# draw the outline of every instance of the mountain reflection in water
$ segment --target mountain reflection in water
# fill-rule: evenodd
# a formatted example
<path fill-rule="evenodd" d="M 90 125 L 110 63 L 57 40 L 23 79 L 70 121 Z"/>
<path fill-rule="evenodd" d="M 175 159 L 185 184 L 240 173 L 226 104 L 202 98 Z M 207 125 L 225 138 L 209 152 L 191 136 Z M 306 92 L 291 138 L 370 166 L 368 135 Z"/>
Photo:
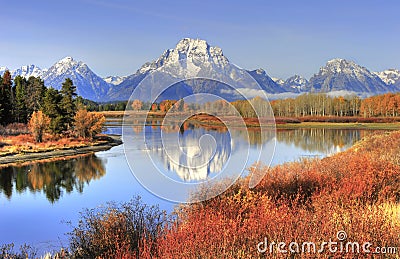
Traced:
<path fill-rule="evenodd" d="M 164 174 L 176 180 L 180 180 L 185 182 L 196 181 L 200 181 L 212 177 L 222 170 L 232 154 L 242 152 L 247 147 L 246 142 L 248 137 L 251 151 L 255 152 L 261 148 L 266 148 L 274 134 L 268 132 L 263 136 L 260 130 L 256 128 L 245 129 L 239 128 L 229 131 L 225 128 L 217 128 L 211 129 L 200 127 L 185 123 L 180 127 L 176 125 L 160 126 L 160 123 L 152 123 L 144 127 L 137 126 L 133 126 L 135 132 L 139 135 L 144 129 L 146 132 L 146 150 L 156 163 L 163 166 L 164 170 Z M 324 156 L 345 150 L 359 140 L 365 135 L 365 131 L 340 129 L 308 128 L 310 129 L 282 130 L 278 129 L 275 136 L 278 142 L 299 148 L 307 153 L 316 153 Z M 214 138 L 216 146 L 211 143 L 206 144 L 199 142 L 200 136 L 208 135 Z M 166 151 L 165 145 L 174 146 Z"/>

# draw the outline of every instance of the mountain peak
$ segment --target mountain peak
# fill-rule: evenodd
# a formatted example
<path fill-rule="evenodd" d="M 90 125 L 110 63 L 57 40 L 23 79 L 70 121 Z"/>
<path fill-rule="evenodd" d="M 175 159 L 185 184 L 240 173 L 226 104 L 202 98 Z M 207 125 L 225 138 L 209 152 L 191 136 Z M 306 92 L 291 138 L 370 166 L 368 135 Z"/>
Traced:
<path fill-rule="evenodd" d="M 312 91 L 321 92 L 338 91 L 343 90 L 356 92 L 373 93 L 379 93 L 386 92 L 389 90 L 384 82 L 375 74 L 371 73 L 368 69 L 353 62 L 343 59 L 337 58 L 328 61 L 325 66 L 321 67 L 318 74 L 315 74 L 309 81 L 308 88 Z"/>
<path fill-rule="evenodd" d="M 74 60 L 71 56 L 67 56 L 58 61 L 58 63 L 69 63 L 74 61 Z"/>
<path fill-rule="evenodd" d="M 203 67 L 206 64 L 213 66 L 222 67 L 228 63 L 228 59 L 223 55 L 222 49 L 216 46 L 211 46 L 204 40 L 200 39 L 184 38 L 178 42 L 175 48 L 165 50 L 163 54 L 156 60 L 152 62 L 147 62 L 138 70 L 136 74 L 143 74 L 156 69 L 166 64 L 173 64 L 183 60 L 187 63 L 187 67 L 190 67 L 195 70 L 199 69 L 198 64 L 202 64 Z"/>
<path fill-rule="evenodd" d="M 306 79 L 299 75 L 295 74 L 287 79 L 283 84 L 284 87 L 289 90 L 294 91 L 292 90 L 300 92 L 303 91 L 308 83 L 308 82 Z"/>
<path fill-rule="evenodd" d="M 330 59 L 326 64 L 326 66 L 322 67 L 321 70 L 323 72 L 328 72 L 339 73 L 344 72 L 355 69 L 364 69 L 364 68 L 356 64 L 355 62 L 340 58 Z"/>
<path fill-rule="evenodd" d="M 344 62 L 348 61 L 342 58 L 335 58 L 327 61 L 328 64 L 341 63 L 343 60 Z"/>
<path fill-rule="evenodd" d="M 72 57 L 68 56 L 57 62 L 51 67 L 43 74 L 43 79 L 46 85 L 53 87 L 59 90 L 66 78 L 70 78 L 76 86 L 78 95 L 82 96 L 82 97 L 97 101 L 102 99 L 108 91 L 110 86 L 101 78 L 94 73 L 86 64 L 81 61 L 75 61 Z"/>
<path fill-rule="evenodd" d="M 179 50 L 183 50 L 187 51 L 191 48 L 199 48 L 204 50 L 211 46 L 204 40 L 201 39 L 183 38 L 177 44 L 175 49 Z"/>
<path fill-rule="evenodd" d="M 184 38 L 178 42 L 174 50 L 178 51 L 178 52 L 190 54 L 190 53 L 195 54 L 202 54 L 206 55 L 208 53 L 210 56 L 223 55 L 222 50 L 222 49 L 217 46 L 210 46 L 207 42 L 207 41 L 202 39 Z"/>
<path fill-rule="evenodd" d="M 27 79 L 31 76 L 40 77 L 44 76 L 43 75 L 46 71 L 46 69 L 43 69 L 43 70 L 39 67 L 35 65 L 31 64 L 32 65 L 24 65 L 17 69 L 12 72 L 12 76 L 13 78 L 19 75 L 20 76 L 24 77 Z"/>
<path fill-rule="evenodd" d="M 388 85 L 393 85 L 397 82 L 400 82 L 400 71 L 396 69 L 392 68 L 379 72 L 374 72 L 380 79 Z"/>
<path fill-rule="evenodd" d="M 261 68 L 259 68 L 255 70 L 256 73 L 262 75 L 266 74 L 265 70 Z"/>

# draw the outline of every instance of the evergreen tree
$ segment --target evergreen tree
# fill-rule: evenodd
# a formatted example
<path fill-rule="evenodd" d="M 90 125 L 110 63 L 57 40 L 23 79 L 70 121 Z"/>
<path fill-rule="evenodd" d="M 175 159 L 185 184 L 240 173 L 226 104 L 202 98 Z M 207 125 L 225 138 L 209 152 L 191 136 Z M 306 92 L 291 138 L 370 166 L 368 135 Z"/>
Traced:
<path fill-rule="evenodd" d="M 60 103 L 62 98 L 61 95 L 58 90 L 55 89 L 51 87 L 46 90 L 45 95 L 43 101 L 42 109 L 44 114 L 48 116 L 51 119 L 49 127 L 51 132 L 54 133 L 59 133 L 63 130 L 62 123 L 62 114 L 61 110 L 59 106 Z"/>
<path fill-rule="evenodd" d="M 27 100 L 26 98 L 27 110 L 28 114 L 32 114 L 35 111 L 37 111 L 41 109 L 41 104 L 42 106 L 44 96 L 45 94 L 46 88 L 44 84 L 44 81 L 39 78 L 37 78 L 32 76 L 28 78 L 27 92 Z"/>
<path fill-rule="evenodd" d="M 0 112 L 0 116 L 1 124 L 6 125 L 12 122 L 13 122 L 12 111 L 12 81 L 10 72 L 7 69 L 3 75 L 0 85 L 0 105 L 1 103 Z"/>
<path fill-rule="evenodd" d="M 61 92 L 60 90 L 61 95 L 60 108 L 62 115 L 61 121 L 63 128 L 63 130 L 67 130 L 71 127 L 74 120 L 74 117 L 76 113 L 76 108 L 75 97 L 77 96 L 76 91 L 76 86 L 73 85 L 73 81 L 69 78 L 66 78 L 65 82 L 62 85 Z"/>
<path fill-rule="evenodd" d="M 27 83 L 26 79 L 20 76 L 18 76 L 14 78 L 14 90 L 15 94 L 14 113 L 14 118 L 16 122 L 27 123 L 27 119 L 28 115 L 27 112 L 27 107 L 26 103 L 27 95 L 26 89 L 27 87 Z"/>

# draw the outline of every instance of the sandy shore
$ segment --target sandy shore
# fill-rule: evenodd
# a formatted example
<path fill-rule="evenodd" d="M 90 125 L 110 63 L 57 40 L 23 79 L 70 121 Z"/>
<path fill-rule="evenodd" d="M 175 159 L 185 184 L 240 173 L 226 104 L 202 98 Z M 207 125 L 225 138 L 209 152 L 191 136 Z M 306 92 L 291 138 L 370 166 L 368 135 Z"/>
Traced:
<path fill-rule="evenodd" d="M 29 153 L 22 153 L 0 157 L 0 167 L 18 163 L 23 163 L 31 161 L 49 159 L 65 157 L 94 153 L 94 152 L 103 151 L 107 150 L 111 148 L 122 144 L 121 136 L 113 135 L 108 135 L 109 141 L 95 145 L 89 146 L 68 148 L 60 150 L 45 151 L 41 152 Z"/>

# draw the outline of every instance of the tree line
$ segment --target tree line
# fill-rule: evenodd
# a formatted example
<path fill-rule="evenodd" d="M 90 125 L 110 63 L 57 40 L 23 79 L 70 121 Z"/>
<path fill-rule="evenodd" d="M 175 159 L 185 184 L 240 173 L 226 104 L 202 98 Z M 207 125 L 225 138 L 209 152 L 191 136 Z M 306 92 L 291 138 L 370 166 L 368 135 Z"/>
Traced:
<path fill-rule="evenodd" d="M 19 123 L 28 124 L 29 129 L 34 136 L 36 141 L 41 142 L 43 134 L 46 132 L 53 134 L 69 134 L 73 131 L 80 137 L 91 137 L 100 131 L 105 119 L 97 115 L 91 113 L 87 113 L 84 99 L 77 96 L 76 87 L 70 78 L 66 78 L 62 85 L 60 90 L 45 86 L 44 82 L 41 78 L 32 76 L 27 79 L 21 76 L 16 76 L 13 80 L 8 69 L 0 78 L 0 124 L 4 126 L 13 123 Z"/>
<path fill-rule="evenodd" d="M 0 90 L 0 121 L 3 126 L 15 122 L 27 124 L 33 112 L 41 111 L 51 119 L 51 123 L 50 128 L 53 133 L 59 133 L 69 129 L 72 125 L 73 119 L 77 110 L 77 104 L 75 100 L 76 96 L 76 89 L 71 79 L 67 78 L 63 84 L 60 91 L 51 87 L 47 88 L 42 79 L 32 76 L 27 79 L 18 75 L 12 81 L 10 72 L 6 71 L 1 79 Z"/>
<path fill-rule="evenodd" d="M 363 99 L 355 95 L 332 97 L 324 93 L 316 94 L 309 93 L 301 95 L 295 98 L 289 98 L 281 100 L 275 100 L 270 102 L 275 115 L 279 117 L 291 117 L 314 116 L 336 116 L 341 117 L 345 116 L 382 117 L 386 117 L 390 116 L 395 117 L 400 115 L 400 93 L 389 93 L 378 95 Z"/>
<path fill-rule="evenodd" d="M 317 116 L 328 116 L 347 117 L 355 116 L 368 118 L 373 117 L 396 117 L 400 116 L 400 93 L 388 93 L 374 96 L 362 99 L 356 95 L 338 96 L 334 97 L 324 93 L 308 93 L 297 96 L 298 97 L 271 101 L 270 104 L 274 115 L 278 117 L 294 117 Z M 225 101 L 221 100 L 199 104 L 193 103 L 188 104 L 183 102 L 183 100 L 165 100 L 151 104 L 142 102 L 139 100 L 133 100 L 129 107 L 133 110 L 146 110 L 156 112 L 168 112 L 173 106 L 176 111 L 182 111 L 186 112 L 203 110 L 210 111 L 210 113 L 232 115 L 231 105 L 245 118 L 252 118 L 257 117 L 256 111 L 258 111 L 258 116 L 272 115 L 270 112 L 268 101 L 259 97 L 248 100 L 237 100 L 229 103 Z"/>

